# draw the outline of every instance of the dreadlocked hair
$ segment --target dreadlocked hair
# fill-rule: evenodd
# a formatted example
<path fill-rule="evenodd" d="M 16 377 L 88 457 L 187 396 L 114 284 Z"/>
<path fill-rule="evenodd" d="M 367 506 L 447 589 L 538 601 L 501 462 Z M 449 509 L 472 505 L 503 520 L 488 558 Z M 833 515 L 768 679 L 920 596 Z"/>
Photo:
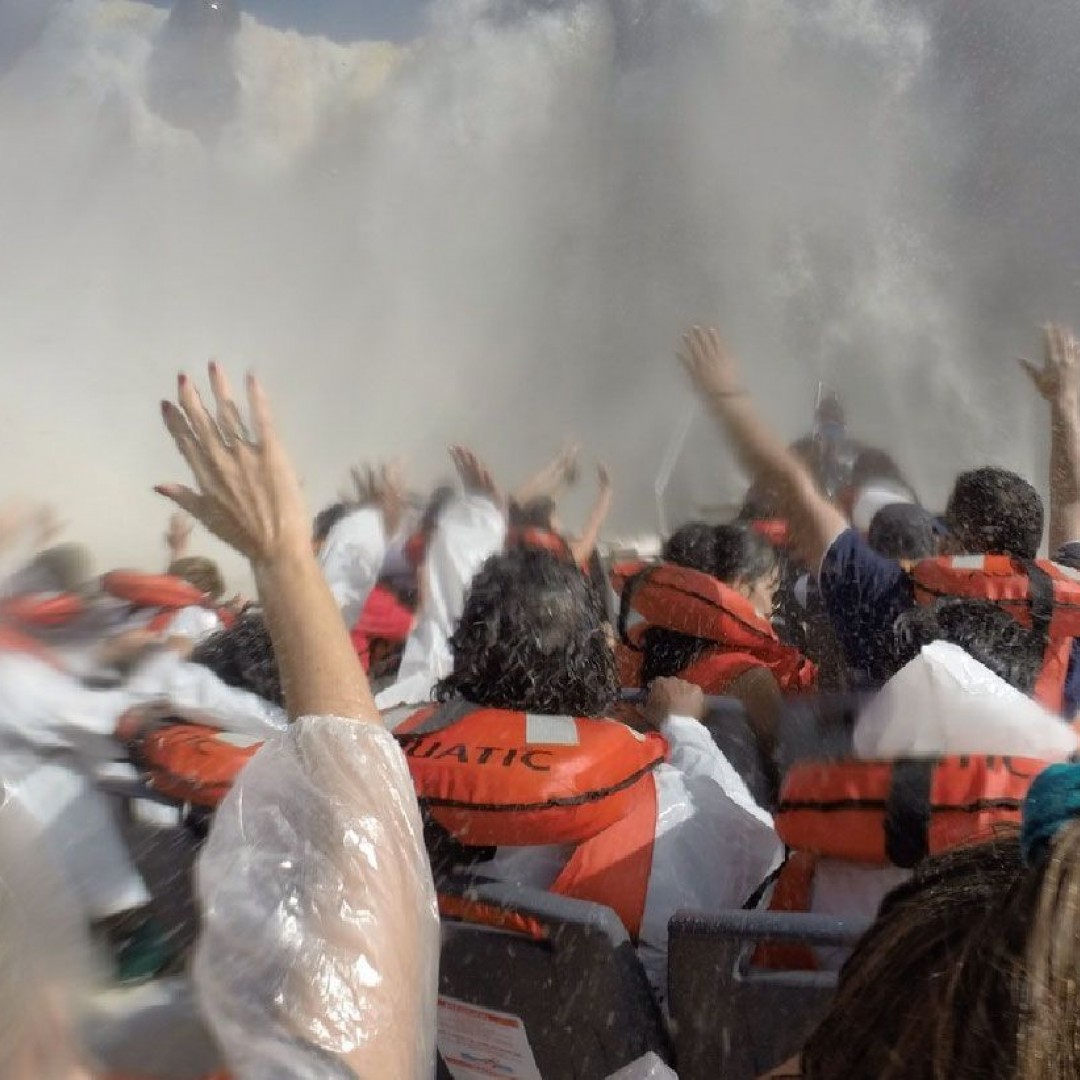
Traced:
<path fill-rule="evenodd" d="M 256 611 L 245 611 L 231 627 L 215 633 L 199 644 L 192 653 L 191 660 L 206 667 L 229 686 L 251 692 L 279 706 L 284 706 L 284 693 L 270 635 L 262 614 Z"/>
<path fill-rule="evenodd" d="M 1031 867 L 1023 863 L 1018 834 L 1010 832 L 984 842 L 962 846 L 921 864 L 910 881 L 886 896 L 876 921 L 845 964 L 831 1011 L 807 1043 L 803 1056 L 804 1076 L 819 1080 L 843 1076 L 852 1080 L 1059 1080 L 1080 1075 L 1080 1012 L 1076 994 L 1080 975 L 1080 822 L 1073 820 L 1061 828 L 1046 857 Z"/>
<path fill-rule="evenodd" d="M 453 671 L 435 688 L 438 701 L 461 697 L 481 706 L 546 714 L 598 717 L 610 712 L 620 689 L 601 598 L 577 567 L 543 550 L 519 548 L 491 556 L 474 579 L 461 618 L 450 641 L 454 662 Z"/>

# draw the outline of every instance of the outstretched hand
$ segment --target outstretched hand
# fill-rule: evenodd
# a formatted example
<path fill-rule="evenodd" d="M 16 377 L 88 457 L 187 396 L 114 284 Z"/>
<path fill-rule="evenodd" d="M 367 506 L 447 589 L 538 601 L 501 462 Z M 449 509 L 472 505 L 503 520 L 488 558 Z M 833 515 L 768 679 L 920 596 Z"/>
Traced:
<path fill-rule="evenodd" d="M 376 466 L 352 467 L 353 496 L 344 501 L 353 501 L 360 506 L 374 506 L 382 513 L 386 532 L 393 536 L 398 530 L 408 505 L 408 497 L 401 463 L 395 460 Z"/>
<path fill-rule="evenodd" d="M 267 397 L 256 379 L 249 375 L 247 387 L 253 430 L 250 434 L 235 403 L 223 369 L 211 362 L 208 372 L 217 414 L 211 416 L 191 379 L 181 373 L 179 381 L 178 403 L 162 402 L 162 412 L 166 425 L 196 481 L 195 489 L 179 484 L 163 485 L 155 489 L 259 567 L 285 552 L 308 550 L 309 522 L 300 486 L 291 462 L 277 435 Z"/>
<path fill-rule="evenodd" d="M 679 358 L 697 390 L 707 397 L 716 398 L 741 396 L 739 369 L 734 355 L 723 342 L 718 331 L 714 328 L 707 329 L 696 326 L 683 337 L 683 347 L 679 354 Z"/>
<path fill-rule="evenodd" d="M 193 520 L 186 514 L 179 511 L 170 516 L 168 528 L 165 537 L 166 544 L 170 554 L 174 560 L 182 555 L 187 550 L 187 546 L 193 531 Z"/>
<path fill-rule="evenodd" d="M 1066 402 L 1073 406 L 1080 405 L 1080 344 L 1070 328 L 1055 323 L 1044 327 L 1044 358 L 1041 366 L 1023 358 L 1018 361 L 1042 397 L 1051 404 Z"/>
<path fill-rule="evenodd" d="M 450 447 L 450 455 L 464 487 L 467 493 L 485 496 L 497 505 L 501 506 L 503 502 L 502 494 L 490 471 L 474 452 L 465 447 L 459 445 Z"/>

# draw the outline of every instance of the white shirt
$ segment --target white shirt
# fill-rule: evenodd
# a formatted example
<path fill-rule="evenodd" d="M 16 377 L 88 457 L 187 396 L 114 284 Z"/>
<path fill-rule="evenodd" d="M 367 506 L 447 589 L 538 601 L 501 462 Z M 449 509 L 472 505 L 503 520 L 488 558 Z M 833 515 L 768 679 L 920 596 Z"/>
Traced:
<path fill-rule="evenodd" d="M 371 592 L 377 582 L 386 555 L 387 541 L 382 512 L 372 508 L 362 508 L 342 518 L 328 533 L 319 557 L 320 566 L 341 611 L 347 628 L 351 631 L 356 624 Z"/>
<path fill-rule="evenodd" d="M 670 759 L 655 770 L 658 810 L 652 865 L 638 947 L 638 952 L 651 984 L 663 1001 L 666 994 L 668 921 L 678 910 L 718 911 L 740 908 L 780 862 L 783 850 L 769 814 L 755 802 L 746 786 L 702 724 L 689 717 L 671 716 L 660 728 L 670 747 Z M 550 888 L 574 849 L 566 846 L 500 847 L 493 860 L 483 864 L 483 873 L 498 880 L 543 889 Z"/>
<path fill-rule="evenodd" d="M 349 1076 L 399 1080 L 429 1080 L 434 1071 L 440 923 L 418 806 L 406 760 L 393 737 L 379 725 L 330 717 L 299 719 L 285 735 L 270 740 L 247 766 L 220 807 L 198 865 L 197 884 L 204 920 L 193 971 L 203 1011 L 236 1076 L 317 1080 Z M 325 1055 L 347 1054 L 351 1073 Z"/>
<path fill-rule="evenodd" d="M 427 551 L 421 607 L 416 624 L 405 645 L 397 681 L 376 697 L 380 710 L 407 704 L 420 704 L 430 701 L 435 683 L 450 673 L 453 663 L 448 641 L 464 610 L 465 598 L 473 579 L 488 558 L 504 548 L 506 525 L 502 510 L 484 495 L 462 495 L 451 500 L 443 510 Z"/>

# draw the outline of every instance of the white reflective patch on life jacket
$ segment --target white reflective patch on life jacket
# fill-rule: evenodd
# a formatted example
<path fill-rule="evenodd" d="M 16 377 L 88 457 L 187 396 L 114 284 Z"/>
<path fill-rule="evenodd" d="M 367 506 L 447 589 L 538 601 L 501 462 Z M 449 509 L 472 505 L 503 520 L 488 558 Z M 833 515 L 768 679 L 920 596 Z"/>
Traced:
<path fill-rule="evenodd" d="M 959 570 L 971 570 L 976 571 L 985 569 L 986 555 L 964 555 L 953 557 L 951 561 L 952 568 Z"/>
<path fill-rule="evenodd" d="M 1080 570 L 1055 562 L 1053 564 L 1055 571 L 1064 577 L 1070 580 L 1080 582 Z"/>
<path fill-rule="evenodd" d="M 220 742 L 242 749 L 246 749 L 261 745 L 266 739 L 225 732 L 219 732 L 214 735 L 215 741 Z"/>
<path fill-rule="evenodd" d="M 639 624 L 643 623 L 647 620 L 640 613 L 632 609 L 630 610 L 625 621 L 625 627 L 628 630 Z"/>
<path fill-rule="evenodd" d="M 576 722 L 573 717 L 526 714 L 526 743 L 532 745 L 541 744 L 550 745 L 579 746 L 579 736 Z"/>

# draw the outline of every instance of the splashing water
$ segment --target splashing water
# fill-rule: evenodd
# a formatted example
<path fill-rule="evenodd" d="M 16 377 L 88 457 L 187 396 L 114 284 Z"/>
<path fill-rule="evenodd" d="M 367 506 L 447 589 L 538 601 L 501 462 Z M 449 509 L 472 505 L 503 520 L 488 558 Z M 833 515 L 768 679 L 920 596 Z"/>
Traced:
<path fill-rule="evenodd" d="M 996 0 L 977 26 L 946 4 L 901 5 L 885 0 L 591 0 L 555 4 L 444 0 L 431 8 L 425 33 L 409 44 L 341 43 L 269 28 L 245 14 L 209 55 L 170 33 L 166 11 L 129 0 L 76 0 L 51 6 L 48 26 L 27 30 L 19 56 L 0 55 L 0 356 L 5 376 L 2 493 L 30 488 L 54 499 L 106 563 L 150 564 L 165 515 L 148 488 L 180 473 L 153 409 L 177 368 L 215 356 L 232 366 L 256 365 L 265 375 L 316 504 L 331 494 L 347 463 L 369 455 L 408 452 L 423 479 L 443 471 L 442 445 L 468 439 L 511 481 L 573 431 L 615 466 L 621 525 L 652 525 L 651 480 L 687 395 L 671 359 L 679 331 L 690 321 L 718 320 L 746 360 L 748 381 L 791 436 L 808 423 L 816 380 L 822 376 L 845 391 L 854 432 L 884 443 L 936 500 L 957 467 L 991 458 L 1034 472 L 1026 389 L 1008 363 L 1033 338 L 1032 321 L 1061 311 L 1076 290 L 1069 222 L 1050 222 L 1038 190 L 1067 207 L 1076 154 L 1071 118 L 1054 111 L 1054 137 L 1030 133 L 1041 102 L 1037 58 L 1077 16 L 1053 3 L 1037 23 Z M 741 484 L 711 435 L 697 434 L 680 482 L 685 501 L 735 496 Z M 0 41 L 24 13 L 26 2 L 0 4 Z M 1058 64 L 1059 91 L 1079 84 L 1071 68 Z"/>

